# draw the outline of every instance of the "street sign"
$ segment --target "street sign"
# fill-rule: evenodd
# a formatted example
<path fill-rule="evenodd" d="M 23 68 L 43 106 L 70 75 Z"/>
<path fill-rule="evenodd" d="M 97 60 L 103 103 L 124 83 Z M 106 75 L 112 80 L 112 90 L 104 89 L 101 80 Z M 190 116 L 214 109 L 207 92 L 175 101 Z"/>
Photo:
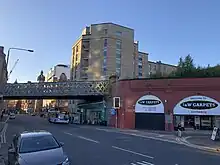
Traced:
<path fill-rule="evenodd" d="M 215 127 L 214 127 L 211 138 L 211 140 L 215 141 L 218 135 L 219 128 Z"/>
<path fill-rule="evenodd" d="M 116 115 L 116 111 L 113 107 L 111 110 L 111 115 Z"/>

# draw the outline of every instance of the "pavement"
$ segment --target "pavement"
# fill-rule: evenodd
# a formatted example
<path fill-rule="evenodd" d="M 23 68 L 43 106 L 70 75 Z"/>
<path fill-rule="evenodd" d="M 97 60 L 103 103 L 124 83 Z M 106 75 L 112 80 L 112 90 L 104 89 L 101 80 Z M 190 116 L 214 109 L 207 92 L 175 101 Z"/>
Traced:
<path fill-rule="evenodd" d="M 2 119 L 1 121 L 0 119 L 0 165 L 4 165 L 5 163 L 4 159 L 7 155 L 8 154 L 4 152 L 7 151 L 6 145 L 5 142 L 6 144 L 5 140 L 6 138 L 5 136 L 7 135 L 5 135 L 7 128 L 8 125 L 7 122 L 9 118 L 8 119 L 8 115 L 4 115 Z"/>
<path fill-rule="evenodd" d="M 103 127 L 97 127 L 77 125 L 73 124 L 69 125 L 51 124 L 46 120 L 37 116 L 17 115 L 15 120 L 8 120 L 8 125 L 5 142 L 0 151 L 5 158 L 7 157 L 7 146 L 11 143 L 13 134 L 27 130 L 46 130 L 54 134 L 54 135 L 59 141 L 64 142 L 64 150 L 69 157 L 71 164 L 78 165 L 154 165 L 205 165 L 210 164 L 215 165 L 219 165 L 220 157 L 218 154 L 196 149 L 183 145 L 179 142 L 172 139 L 170 135 L 158 137 L 158 133 L 149 133 L 139 134 L 138 131 L 134 132 L 129 132 L 105 128 Z"/>

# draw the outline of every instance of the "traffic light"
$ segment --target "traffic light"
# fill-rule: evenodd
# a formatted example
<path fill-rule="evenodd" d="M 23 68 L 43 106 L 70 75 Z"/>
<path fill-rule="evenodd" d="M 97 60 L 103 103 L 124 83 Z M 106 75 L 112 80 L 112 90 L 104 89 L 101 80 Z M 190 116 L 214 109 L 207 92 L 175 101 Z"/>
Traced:
<path fill-rule="evenodd" d="M 0 101 L 3 101 L 3 95 L 0 95 Z"/>
<path fill-rule="evenodd" d="M 113 107 L 116 109 L 120 108 L 120 97 L 114 97 L 113 100 Z"/>

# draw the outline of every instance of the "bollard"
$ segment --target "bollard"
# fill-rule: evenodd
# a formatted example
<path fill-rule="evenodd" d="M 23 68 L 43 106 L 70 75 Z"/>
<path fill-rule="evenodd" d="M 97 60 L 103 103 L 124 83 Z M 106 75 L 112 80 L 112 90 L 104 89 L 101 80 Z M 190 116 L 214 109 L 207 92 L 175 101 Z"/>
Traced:
<path fill-rule="evenodd" d="M 182 135 L 182 131 L 180 130 L 178 130 L 178 137 L 181 137 Z"/>

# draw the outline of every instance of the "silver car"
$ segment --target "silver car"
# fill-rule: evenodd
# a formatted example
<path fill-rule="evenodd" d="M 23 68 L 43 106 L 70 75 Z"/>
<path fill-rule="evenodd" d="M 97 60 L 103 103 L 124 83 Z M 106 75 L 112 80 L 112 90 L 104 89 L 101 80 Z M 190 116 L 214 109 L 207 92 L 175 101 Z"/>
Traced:
<path fill-rule="evenodd" d="M 9 114 L 9 119 L 15 119 L 15 113 L 11 112 Z"/>
<path fill-rule="evenodd" d="M 8 164 L 11 165 L 70 165 L 68 158 L 64 153 L 62 146 L 63 146 L 63 143 L 57 141 L 54 136 L 50 133 L 46 131 L 36 131 L 32 132 L 25 132 L 14 136 L 13 141 L 11 145 L 8 150 Z"/>

